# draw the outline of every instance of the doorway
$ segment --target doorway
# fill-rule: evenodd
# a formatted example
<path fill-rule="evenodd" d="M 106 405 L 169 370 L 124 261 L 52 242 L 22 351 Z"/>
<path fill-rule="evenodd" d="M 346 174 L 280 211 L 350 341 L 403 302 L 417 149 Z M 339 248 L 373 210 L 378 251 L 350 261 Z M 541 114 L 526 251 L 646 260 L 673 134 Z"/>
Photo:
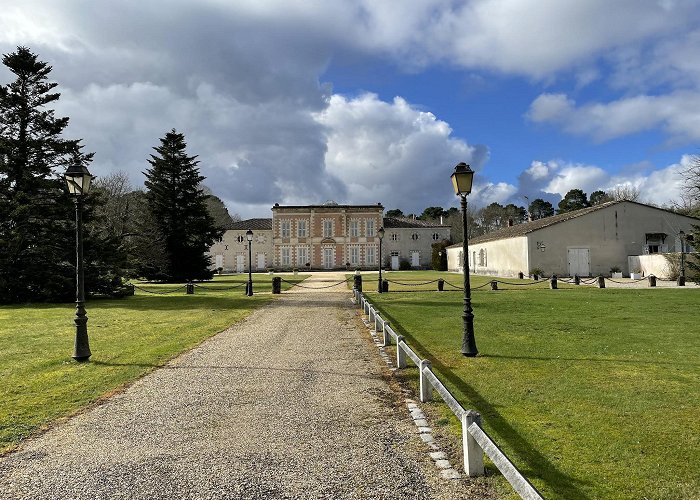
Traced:
<path fill-rule="evenodd" d="M 568 264 L 569 276 L 579 275 L 580 276 L 590 276 L 590 256 L 588 248 L 568 248 Z"/>

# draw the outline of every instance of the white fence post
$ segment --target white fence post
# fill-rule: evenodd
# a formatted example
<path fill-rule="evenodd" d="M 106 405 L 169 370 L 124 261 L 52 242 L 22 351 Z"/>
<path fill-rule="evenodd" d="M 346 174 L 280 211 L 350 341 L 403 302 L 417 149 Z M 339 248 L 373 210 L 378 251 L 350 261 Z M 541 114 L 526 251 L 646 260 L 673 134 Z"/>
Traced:
<path fill-rule="evenodd" d="M 382 324 L 382 320 L 380 316 L 379 315 L 375 313 L 375 331 L 377 334 L 380 330 L 379 329 L 379 325 Z"/>
<path fill-rule="evenodd" d="M 481 417 L 479 413 L 473 410 L 463 412 L 462 417 L 461 416 L 464 460 L 464 470 L 469 477 L 481 476 L 484 475 L 483 450 L 468 430 L 469 426 L 473 423 L 477 423 L 477 425 L 481 426 Z"/>
<path fill-rule="evenodd" d="M 420 402 L 427 402 L 432 400 L 432 386 L 430 382 L 427 378 L 423 372 L 425 368 L 430 369 L 431 365 L 430 361 L 423 359 L 425 360 L 421 360 L 419 368 L 420 376 L 419 382 L 420 388 Z"/>
<path fill-rule="evenodd" d="M 407 365 L 406 360 L 406 354 L 401 344 L 404 340 L 404 336 L 397 336 L 396 353 L 396 360 L 397 368 L 406 368 Z"/>
<path fill-rule="evenodd" d="M 387 329 L 388 324 L 389 326 L 389 321 L 382 320 L 382 321 L 383 343 L 384 347 L 391 345 L 391 337 L 388 332 Z"/>

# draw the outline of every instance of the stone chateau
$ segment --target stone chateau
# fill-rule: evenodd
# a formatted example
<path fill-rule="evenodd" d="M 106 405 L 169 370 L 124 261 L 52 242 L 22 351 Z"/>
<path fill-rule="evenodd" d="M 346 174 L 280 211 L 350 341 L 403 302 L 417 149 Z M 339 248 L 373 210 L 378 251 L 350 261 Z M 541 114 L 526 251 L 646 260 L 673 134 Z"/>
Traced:
<path fill-rule="evenodd" d="M 214 268 L 222 268 L 224 272 L 248 272 L 248 243 L 246 237 L 247 230 L 252 230 L 253 236 L 251 250 L 253 271 L 305 269 L 377 269 L 380 259 L 387 268 L 398 269 L 402 261 L 408 262 L 411 268 L 429 268 L 431 261 L 431 245 L 438 241 L 450 239 L 450 226 L 403 218 L 383 217 L 384 208 L 381 204 L 371 205 L 340 205 L 329 201 L 323 205 L 283 206 L 276 204 L 272 209 L 272 218 L 256 218 L 237 222 L 227 229 L 221 240 L 209 248 Z M 382 226 L 385 230 L 380 257 L 378 231 Z"/>

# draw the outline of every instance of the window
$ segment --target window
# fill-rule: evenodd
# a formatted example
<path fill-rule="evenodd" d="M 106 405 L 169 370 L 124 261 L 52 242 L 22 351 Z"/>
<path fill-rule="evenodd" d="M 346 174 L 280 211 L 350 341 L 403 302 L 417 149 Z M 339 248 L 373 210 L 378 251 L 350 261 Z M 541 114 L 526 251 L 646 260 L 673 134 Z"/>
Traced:
<path fill-rule="evenodd" d="M 414 233 L 411 235 L 411 239 L 414 240 L 414 241 L 419 239 L 419 237 L 418 233 Z"/>
<path fill-rule="evenodd" d="M 297 237 L 302 238 L 308 237 L 307 236 L 307 225 L 306 220 L 301 220 L 297 222 Z"/>
<path fill-rule="evenodd" d="M 323 237 L 328 238 L 332 237 L 333 235 L 333 224 L 332 220 L 324 220 L 323 223 Z"/>
<path fill-rule="evenodd" d="M 478 265 L 481 266 L 487 266 L 487 255 L 486 250 L 482 249 L 479 252 L 479 258 Z"/>
<path fill-rule="evenodd" d="M 391 236 L 391 240 L 394 241 L 398 241 L 399 239 L 399 235 L 396 233 L 392 233 Z"/>
<path fill-rule="evenodd" d="M 305 247 L 297 247 L 297 258 L 296 260 L 297 266 L 304 266 L 309 262 L 308 257 L 308 249 Z"/>
<path fill-rule="evenodd" d="M 366 223 L 366 236 L 371 237 L 375 236 L 375 221 L 373 220 L 367 220 Z"/>
<path fill-rule="evenodd" d="M 236 239 L 238 243 L 243 243 L 245 239 L 243 235 L 238 235 Z"/>
<path fill-rule="evenodd" d="M 440 237 L 439 233 L 433 233 L 432 238 L 432 239 L 436 241 L 440 239 Z"/>
<path fill-rule="evenodd" d="M 291 262 L 290 255 L 290 248 L 286 247 L 282 247 L 284 248 L 281 248 L 281 265 L 284 266 L 289 266 Z"/>
<path fill-rule="evenodd" d="M 359 264 L 359 248 L 355 246 L 354 247 L 350 247 L 350 264 L 355 266 Z"/>
<path fill-rule="evenodd" d="M 291 221 L 287 220 L 282 220 L 280 223 L 280 229 L 281 237 L 284 238 L 288 238 L 290 237 L 291 229 Z"/>
<path fill-rule="evenodd" d="M 358 227 L 359 225 L 357 220 L 351 220 L 350 223 L 350 236 L 353 237 L 358 237 L 359 235 L 359 229 Z"/>
<path fill-rule="evenodd" d="M 367 247 L 366 250 L 366 264 L 368 265 L 372 265 L 376 264 L 375 249 L 374 247 Z"/>

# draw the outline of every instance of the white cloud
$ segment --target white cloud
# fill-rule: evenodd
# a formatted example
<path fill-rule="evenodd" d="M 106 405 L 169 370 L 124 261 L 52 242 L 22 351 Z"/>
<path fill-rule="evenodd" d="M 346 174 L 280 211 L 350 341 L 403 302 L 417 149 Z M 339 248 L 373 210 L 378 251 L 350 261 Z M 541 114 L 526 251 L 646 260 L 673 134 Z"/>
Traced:
<path fill-rule="evenodd" d="M 334 94 L 327 109 L 317 115 L 318 121 L 326 127 L 328 148 L 325 160 L 328 171 L 342 181 L 347 188 L 347 199 L 355 203 L 382 203 L 389 208 L 399 207 L 405 212 L 419 212 L 428 206 L 454 204 L 454 197 L 449 178 L 455 165 L 461 161 L 469 162 L 478 171 L 489 154 L 484 146 L 472 146 L 461 140 L 452 137 L 450 127 L 430 113 L 417 110 L 399 96 L 390 103 L 379 100 L 376 95 L 367 93 L 354 99 Z"/>

